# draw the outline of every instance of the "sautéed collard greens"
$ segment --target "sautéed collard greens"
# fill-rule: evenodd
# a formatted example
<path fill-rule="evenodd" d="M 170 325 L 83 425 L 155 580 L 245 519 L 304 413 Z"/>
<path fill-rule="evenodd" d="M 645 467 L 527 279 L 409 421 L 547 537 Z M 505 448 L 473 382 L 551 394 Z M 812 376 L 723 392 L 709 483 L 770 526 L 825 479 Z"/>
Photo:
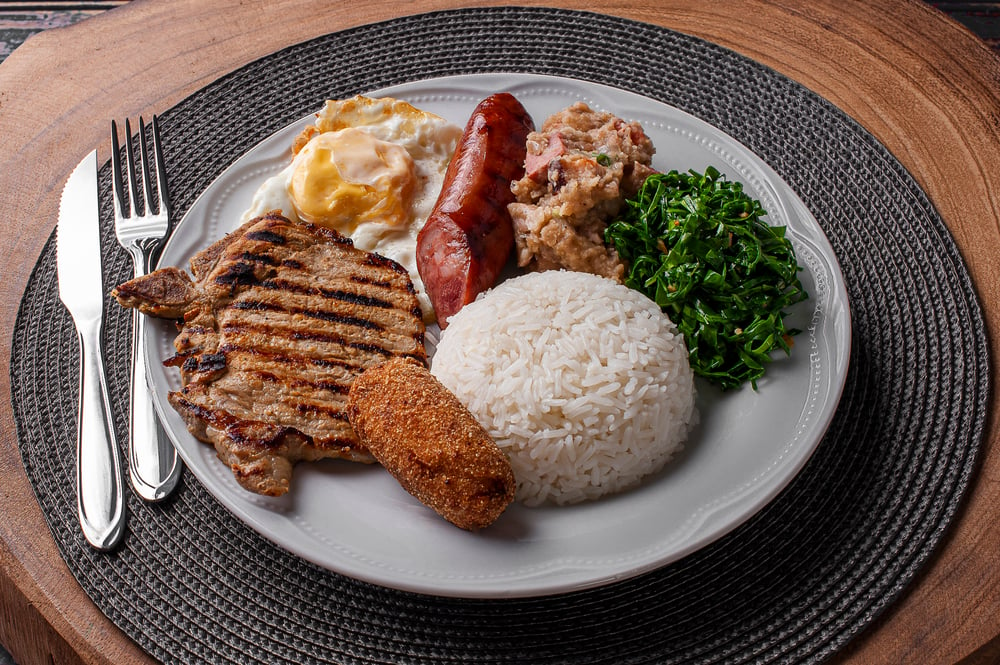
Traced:
<path fill-rule="evenodd" d="M 625 284 L 648 295 L 664 310 L 686 338 L 693 371 L 728 391 L 750 381 L 755 390 L 773 351 L 779 348 L 789 354 L 796 329 L 785 329 L 785 308 L 808 298 L 798 278 L 799 266 L 784 226 L 769 226 L 761 218 L 766 214 L 760 203 L 744 193 L 741 183 L 729 181 L 710 165 L 704 173 L 672 171 L 648 176 L 636 197 L 626 201 L 626 210 L 606 228 L 605 237 L 626 265 Z"/>

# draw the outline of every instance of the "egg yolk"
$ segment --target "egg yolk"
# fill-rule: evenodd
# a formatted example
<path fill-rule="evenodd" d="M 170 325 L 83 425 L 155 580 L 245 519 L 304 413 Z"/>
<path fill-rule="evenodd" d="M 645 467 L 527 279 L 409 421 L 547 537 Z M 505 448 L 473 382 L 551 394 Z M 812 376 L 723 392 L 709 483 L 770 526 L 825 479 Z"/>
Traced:
<path fill-rule="evenodd" d="M 288 183 L 288 192 L 297 214 L 303 220 L 329 227 L 349 235 L 363 222 L 380 222 L 395 226 L 404 226 L 409 223 L 416 182 L 413 159 L 402 146 L 380 140 L 360 128 L 348 128 L 337 131 L 321 133 L 313 137 L 295 157 L 292 175 Z"/>

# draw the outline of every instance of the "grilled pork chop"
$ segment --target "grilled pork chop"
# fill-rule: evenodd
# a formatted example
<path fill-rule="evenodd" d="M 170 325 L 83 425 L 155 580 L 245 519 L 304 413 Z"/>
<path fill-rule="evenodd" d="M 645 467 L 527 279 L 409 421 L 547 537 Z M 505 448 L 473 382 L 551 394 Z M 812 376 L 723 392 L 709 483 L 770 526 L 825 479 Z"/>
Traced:
<path fill-rule="evenodd" d="M 426 364 L 422 315 L 411 280 L 404 268 L 389 259 L 355 248 L 349 238 L 328 229 L 270 213 L 252 220 L 191 259 L 192 279 L 182 270 L 167 267 L 117 286 L 113 294 L 121 304 L 153 316 L 180 319 L 181 330 L 175 341 L 177 355 L 164 363 L 180 367 L 183 388 L 167 396 L 196 438 L 212 444 L 243 487 L 259 494 L 277 496 L 287 492 L 294 462 L 329 458 L 374 462 L 351 428 L 345 411 L 350 384 L 363 370 L 395 356 L 410 357 Z"/>

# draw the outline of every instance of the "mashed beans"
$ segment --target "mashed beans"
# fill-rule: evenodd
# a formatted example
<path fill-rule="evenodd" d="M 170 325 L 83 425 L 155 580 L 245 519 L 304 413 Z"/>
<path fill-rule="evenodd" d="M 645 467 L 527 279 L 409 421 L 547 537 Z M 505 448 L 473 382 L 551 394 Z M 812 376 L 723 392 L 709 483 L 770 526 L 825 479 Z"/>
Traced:
<path fill-rule="evenodd" d="M 462 401 L 508 455 L 518 484 L 516 499 L 528 505 L 577 503 L 635 486 L 643 478 L 660 470 L 681 448 L 697 418 L 694 383 L 683 338 L 672 323 L 648 297 L 604 277 L 569 271 L 548 271 L 511 278 L 463 308 L 444 330 L 433 359 L 432 373 Z"/>

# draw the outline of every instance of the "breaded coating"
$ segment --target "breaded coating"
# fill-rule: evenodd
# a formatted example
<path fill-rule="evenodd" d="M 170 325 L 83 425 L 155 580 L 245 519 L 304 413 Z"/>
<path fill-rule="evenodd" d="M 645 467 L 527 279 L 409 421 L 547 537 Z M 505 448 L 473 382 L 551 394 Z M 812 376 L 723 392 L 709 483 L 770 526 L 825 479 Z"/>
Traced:
<path fill-rule="evenodd" d="M 513 500 L 516 486 L 512 468 L 506 456 L 463 404 L 420 363 L 411 359 L 393 358 L 382 364 L 368 369 L 356 378 L 350 389 L 347 410 L 350 422 L 364 446 L 397 480 L 405 490 L 453 524 L 467 530 L 477 530 L 492 524 Z"/>

